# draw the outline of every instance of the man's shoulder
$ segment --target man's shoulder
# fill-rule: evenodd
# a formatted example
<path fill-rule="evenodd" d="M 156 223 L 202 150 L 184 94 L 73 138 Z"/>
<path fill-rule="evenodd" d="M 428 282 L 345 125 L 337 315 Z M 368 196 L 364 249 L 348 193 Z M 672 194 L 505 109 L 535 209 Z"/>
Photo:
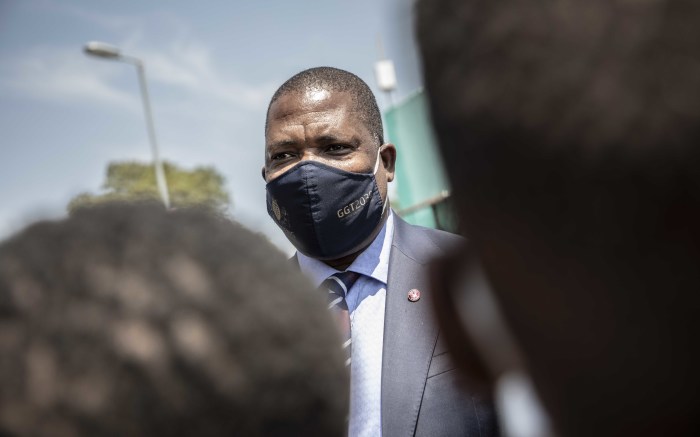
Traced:
<path fill-rule="evenodd" d="M 431 256 L 439 256 L 449 252 L 453 251 L 466 244 L 467 240 L 462 236 L 444 231 L 411 224 L 406 222 L 399 217 L 395 224 L 395 245 L 400 245 L 408 250 L 426 252 Z"/>
<path fill-rule="evenodd" d="M 437 245 L 442 248 L 450 249 L 457 246 L 462 245 L 466 243 L 466 239 L 460 235 L 441 230 L 415 225 L 410 225 L 408 226 L 412 226 L 416 231 L 424 233 L 427 237 Z"/>

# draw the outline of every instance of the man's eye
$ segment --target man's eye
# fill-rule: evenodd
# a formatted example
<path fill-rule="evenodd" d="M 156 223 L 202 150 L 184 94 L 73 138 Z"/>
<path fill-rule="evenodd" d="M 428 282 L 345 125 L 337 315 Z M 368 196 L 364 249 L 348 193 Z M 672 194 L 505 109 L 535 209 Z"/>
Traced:
<path fill-rule="evenodd" d="M 331 145 L 330 145 L 326 148 L 327 152 L 344 152 L 349 150 L 351 148 L 347 145 L 343 144 L 333 144 Z"/>
<path fill-rule="evenodd" d="M 271 160 L 274 161 L 282 160 L 287 159 L 292 157 L 292 154 L 288 152 L 280 152 L 282 153 L 277 153 L 272 155 Z"/>

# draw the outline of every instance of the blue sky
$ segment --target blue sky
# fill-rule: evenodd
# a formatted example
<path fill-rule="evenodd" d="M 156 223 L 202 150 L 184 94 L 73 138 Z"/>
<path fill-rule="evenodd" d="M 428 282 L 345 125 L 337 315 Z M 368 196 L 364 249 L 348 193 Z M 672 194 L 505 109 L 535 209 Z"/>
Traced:
<path fill-rule="evenodd" d="M 374 84 L 373 65 L 378 58 L 377 38 L 381 37 L 386 55 L 396 62 L 399 87 L 395 99 L 409 94 L 421 85 L 410 30 L 410 4 L 404 0 L 306 1 L 114 1 L 0 0 L 0 239 L 38 218 L 63 216 L 68 201 L 79 192 L 98 192 L 108 162 L 116 160 L 151 160 L 135 70 L 131 65 L 86 57 L 82 52 L 83 43 L 93 40 L 108 42 L 145 61 L 157 134 L 162 157 L 185 167 L 213 164 L 225 177 L 233 199 L 232 215 L 247 226 L 264 234 L 286 251 L 291 247 L 266 213 L 264 183 L 259 173 L 263 162 L 265 108 L 273 92 L 286 78 L 310 66 L 329 65 L 355 72 L 372 86 L 382 109 L 386 103 Z"/>

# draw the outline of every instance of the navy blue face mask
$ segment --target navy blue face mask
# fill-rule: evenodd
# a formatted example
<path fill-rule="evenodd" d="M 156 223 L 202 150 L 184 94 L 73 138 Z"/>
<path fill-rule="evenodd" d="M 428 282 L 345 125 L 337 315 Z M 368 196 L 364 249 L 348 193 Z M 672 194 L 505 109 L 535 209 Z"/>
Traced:
<path fill-rule="evenodd" d="M 296 165 L 266 185 L 268 213 L 282 230 L 298 251 L 312 258 L 322 260 L 334 260 L 352 254 L 375 230 L 381 221 L 386 205 L 379 192 L 375 177 L 380 162 L 379 153 L 374 171 L 370 173 L 355 173 L 346 171 L 313 161 L 304 161 Z"/>

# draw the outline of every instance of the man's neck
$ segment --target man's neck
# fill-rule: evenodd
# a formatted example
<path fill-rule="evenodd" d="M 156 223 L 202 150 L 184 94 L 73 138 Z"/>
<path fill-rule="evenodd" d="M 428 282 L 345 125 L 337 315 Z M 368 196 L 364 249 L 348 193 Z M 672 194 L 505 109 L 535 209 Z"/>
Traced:
<path fill-rule="evenodd" d="M 352 263 L 366 247 L 365 247 L 360 250 L 352 254 L 342 258 L 335 260 L 328 260 L 323 262 L 333 268 L 339 271 L 343 271 L 347 269 Z"/>

